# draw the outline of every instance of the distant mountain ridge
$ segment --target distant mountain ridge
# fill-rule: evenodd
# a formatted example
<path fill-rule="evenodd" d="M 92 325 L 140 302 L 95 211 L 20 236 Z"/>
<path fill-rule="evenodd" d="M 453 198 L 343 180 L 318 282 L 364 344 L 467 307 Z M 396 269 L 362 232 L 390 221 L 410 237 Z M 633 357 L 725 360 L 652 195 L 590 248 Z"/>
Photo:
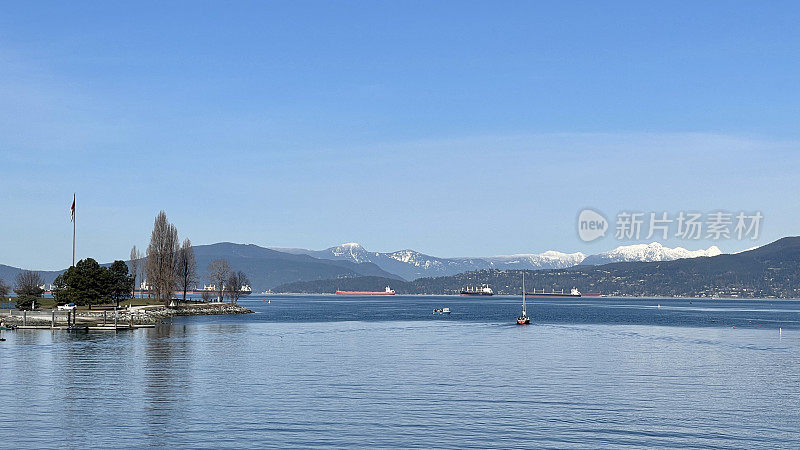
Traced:
<path fill-rule="evenodd" d="M 526 254 L 491 257 L 472 257 L 442 258 L 429 255 L 409 249 L 385 253 L 368 251 L 358 243 L 351 242 L 319 251 L 299 249 L 282 249 L 296 253 L 301 253 L 321 259 L 344 260 L 356 262 L 371 262 L 388 272 L 396 274 L 407 280 L 412 280 L 423 277 L 452 275 L 472 270 L 496 268 L 510 268 L 541 269 L 571 267 L 581 262 L 586 256 L 582 253 L 569 254 L 552 251 L 545 252 L 541 254 Z"/>
<path fill-rule="evenodd" d="M 538 253 L 483 257 L 440 258 L 408 249 L 385 253 L 368 251 L 356 243 L 348 243 L 318 251 L 299 249 L 266 248 L 251 244 L 222 243 L 194 246 L 197 262 L 198 286 L 208 283 L 206 271 L 209 263 L 216 259 L 227 259 L 234 270 L 242 270 L 247 274 L 254 292 L 260 292 L 282 284 L 300 281 L 352 278 L 367 276 L 396 280 L 415 280 L 419 278 L 449 276 L 479 270 L 541 270 L 562 269 L 585 265 L 632 261 L 669 261 L 681 258 L 692 258 L 717 255 L 721 252 L 715 246 L 705 250 L 690 251 L 682 248 L 670 249 L 657 243 L 622 246 L 608 252 L 588 256 L 581 252 L 567 253 L 552 251 Z M 10 284 L 23 269 L 0 265 L 0 277 Z M 39 271 L 48 286 L 61 271 Z"/>
<path fill-rule="evenodd" d="M 620 246 L 613 250 L 588 256 L 579 264 L 584 265 L 597 265 L 618 262 L 628 262 L 637 261 L 644 262 L 671 261 L 679 259 L 716 256 L 722 254 L 721 250 L 717 246 L 712 246 L 707 249 L 703 249 L 691 251 L 681 247 L 671 248 L 665 247 L 658 242 L 654 242 L 647 244 L 637 244 L 625 246 Z"/>
<path fill-rule="evenodd" d="M 23 269 L 6 265 L 0 264 L 0 278 L 8 285 L 13 287 L 17 274 L 26 270 Z M 54 281 L 57 276 L 64 271 L 51 271 L 33 270 L 38 273 L 42 278 L 47 286 Z"/>
<path fill-rule="evenodd" d="M 218 259 L 225 259 L 234 270 L 243 270 L 250 280 L 254 292 L 260 292 L 286 282 L 302 280 L 313 280 L 367 276 L 376 276 L 397 279 L 397 275 L 388 272 L 369 262 L 359 263 L 343 260 L 325 260 L 302 254 L 293 254 L 262 247 L 252 244 L 238 244 L 226 242 L 214 244 L 194 246 L 199 284 L 206 282 L 207 268 L 212 261 Z"/>
<path fill-rule="evenodd" d="M 620 246 L 613 250 L 588 256 L 582 252 L 566 253 L 552 250 L 539 253 L 493 256 L 489 257 L 466 257 L 444 258 L 429 255 L 409 249 L 383 253 L 368 251 L 358 243 L 350 242 L 318 251 L 301 249 L 275 249 L 298 254 L 305 254 L 319 259 L 346 260 L 358 263 L 372 262 L 387 272 L 396 274 L 407 280 L 413 280 L 424 277 L 448 276 L 476 270 L 491 269 L 513 269 L 534 270 L 561 269 L 581 265 L 592 265 L 631 261 L 671 261 L 676 259 L 718 255 L 722 253 L 715 245 L 705 250 L 690 251 L 681 247 L 673 248 L 665 247 L 658 242 Z"/>
<path fill-rule="evenodd" d="M 260 292 L 284 283 L 300 281 L 369 276 L 374 276 L 397 280 L 399 276 L 385 271 L 370 262 L 360 263 L 343 260 L 318 259 L 308 255 L 282 252 L 250 244 L 238 244 L 225 242 L 213 244 L 193 246 L 195 255 L 198 276 L 197 285 L 208 284 L 207 275 L 207 267 L 215 259 L 226 259 L 233 270 L 241 270 L 247 274 L 254 292 Z M 0 277 L 8 284 L 13 285 L 16 275 L 25 269 L 0 265 Z M 55 271 L 38 271 L 47 286 L 64 270 Z"/>
<path fill-rule="evenodd" d="M 716 297 L 753 298 L 800 298 L 800 237 L 787 237 L 755 249 L 733 254 L 722 254 L 664 261 L 642 262 L 618 262 L 601 265 L 583 265 L 562 269 L 527 271 L 527 289 L 566 290 L 575 287 L 584 292 L 599 292 L 605 295 L 620 296 Z M 464 287 L 488 283 L 498 294 L 517 295 L 521 292 L 522 270 L 483 269 L 444 277 L 422 278 L 409 282 L 394 282 L 374 277 L 292 283 L 276 287 L 275 292 L 330 293 L 345 286 L 348 290 L 361 290 L 389 283 L 400 294 L 454 294 Z"/>

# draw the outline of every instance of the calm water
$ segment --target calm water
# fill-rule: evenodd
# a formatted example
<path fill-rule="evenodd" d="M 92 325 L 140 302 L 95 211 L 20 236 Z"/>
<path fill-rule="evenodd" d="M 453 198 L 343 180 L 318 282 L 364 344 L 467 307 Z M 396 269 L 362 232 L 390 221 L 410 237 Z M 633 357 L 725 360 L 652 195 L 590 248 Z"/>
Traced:
<path fill-rule="evenodd" d="M 800 302 L 639 299 L 534 300 L 531 305 L 535 326 L 510 325 L 520 310 L 515 298 L 467 299 L 447 297 L 344 298 L 275 296 L 268 305 L 259 296 L 244 301 L 257 315 L 180 318 L 169 325 L 118 334 L 74 334 L 33 330 L 2 333 L 8 341 L 0 343 L 0 448 L 185 446 L 192 447 L 567 447 L 672 446 L 800 448 Z M 433 316 L 433 307 L 452 307 L 451 316 Z"/>

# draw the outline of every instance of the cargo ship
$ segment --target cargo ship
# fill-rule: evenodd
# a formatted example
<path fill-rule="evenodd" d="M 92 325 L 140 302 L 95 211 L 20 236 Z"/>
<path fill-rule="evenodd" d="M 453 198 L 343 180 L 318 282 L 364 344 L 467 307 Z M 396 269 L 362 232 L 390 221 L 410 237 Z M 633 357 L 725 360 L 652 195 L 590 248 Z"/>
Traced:
<path fill-rule="evenodd" d="M 581 297 L 583 296 L 578 289 L 573 287 L 569 293 L 565 293 L 563 290 L 560 292 L 555 292 L 555 291 L 548 293 L 544 291 L 544 288 L 541 292 L 537 292 L 534 288 L 534 293 L 526 293 L 526 296 L 531 297 Z M 595 294 L 594 296 L 599 296 L 599 294 Z"/>
<path fill-rule="evenodd" d="M 345 291 L 337 290 L 335 295 L 395 295 L 395 291 L 388 286 L 387 285 L 384 291 L 374 291 L 376 292 L 368 291 Z"/>
<path fill-rule="evenodd" d="M 479 287 L 468 287 L 460 292 L 460 296 L 490 296 L 494 295 L 493 291 L 488 284 L 484 284 Z"/>

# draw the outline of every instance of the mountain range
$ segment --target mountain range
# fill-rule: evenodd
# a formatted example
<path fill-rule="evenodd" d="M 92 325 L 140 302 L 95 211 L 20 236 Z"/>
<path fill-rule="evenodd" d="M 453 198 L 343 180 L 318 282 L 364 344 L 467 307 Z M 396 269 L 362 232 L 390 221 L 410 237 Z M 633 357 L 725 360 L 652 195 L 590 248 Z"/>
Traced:
<path fill-rule="evenodd" d="M 629 261 L 668 261 L 684 258 L 719 255 L 720 251 L 715 246 L 705 250 L 691 251 L 681 248 L 669 248 L 657 243 L 622 246 L 611 251 L 587 256 L 582 252 L 570 253 L 551 251 L 539 253 L 484 257 L 466 257 L 446 258 L 436 257 L 412 250 L 402 250 L 384 253 L 368 251 L 356 243 L 348 243 L 318 251 L 286 248 L 266 248 L 251 244 L 222 243 L 194 246 L 198 275 L 197 284 L 201 285 L 206 282 L 207 268 L 210 262 L 216 259 L 226 259 L 234 270 L 242 270 L 247 274 L 254 292 L 259 292 L 292 282 L 365 277 L 375 277 L 380 279 L 413 281 L 425 277 L 450 276 L 472 271 L 497 269 L 508 270 L 522 269 L 531 270 L 563 269 L 577 266 Z M 24 269 L 0 265 L 0 278 L 12 284 L 16 275 Z M 62 271 L 38 271 L 48 286 Z"/>
<path fill-rule="evenodd" d="M 444 258 L 432 256 L 412 250 L 402 250 L 384 253 L 368 251 L 358 243 L 348 243 L 318 251 L 302 249 L 274 248 L 281 251 L 312 256 L 320 259 L 343 260 L 359 263 L 371 262 L 384 270 L 409 280 L 425 277 L 447 276 L 476 270 L 491 269 L 519 269 L 530 270 L 559 269 L 582 265 L 595 265 L 616 262 L 643 261 L 647 262 L 660 261 L 669 261 L 685 258 L 720 255 L 721 251 L 715 245 L 705 250 L 690 251 L 681 247 L 669 248 L 657 242 L 647 244 L 637 244 L 618 247 L 611 251 L 590 255 L 579 252 L 567 253 L 552 250 L 541 253 L 521 254 L 486 257 L 466 257 Z"/>
<path fill-rule="evenodd" d="M 396 275 L 385 271 L 370 262 L 356 263 L 351 261 L 318 259 L 307 255 L 281 252 L 251 244 L 237 244 L 224 242 L 208 245 L 198 245 L 194 247 L 197 271 L 197 284 L 201 286 L 207 282 L 207 268 L 212 261 L 219 259 L 226 259 L 233 270 L 241 270 L 247 274 L 254 292 L 260 292 L 280 284 L 296 281 L 300 281 L 367 276 L 376 276 L 394 280 L 401 278 Z M 0 265 L 0 278 L 12 285 L 16 275 L 24 269 Z M 63 271 L 37 271 L 42 277 L 46 285 L 50 284 Z"/>
<path fill-rule="evenodd" d="M 224 258 L 234 270 L 241 270 L 247 274 L 254 292 L 259 292 L 283 283 L 300 280 L 315 280 L 335 278 L 346 278 L 364 276 L 376 276 L 399 280 L 400 277 L 384 270 L 371 262 L 355 262 L 343 260 L 330 260 L 320 259 L 307 255 L 281 252 L 251 244 L 219 243 L 215 244 L 194 246 L 199 283 L 206 280 L 207 268 L 212 261 Z"/>
<path fill-rule="evenodd" d="M 638 261 L 618 262 L 601 265 L 578 265 L 569 268 L 527 271 L 528 290 L 567 291 L 574 286 L 583 292 L 597 292 L 612 296 L 716 297 L 761 298 L 800 298 L 800 237 L 787 237 L 761 247 L 739 253 L 693 257 L 668 261 Z M 449 276 L 422 278 L 407 282 L 370 277 L 292 283 L 276 287 L 275 292 L 329 293 L 339 290 L 382 290 L 387 283 L 400 294 L 455 294 L 465 287 L 488 283 L 498 294 L 517 295 L 521 292 L 522 270 L 483 269 Z M 631 252 L 641 255 L 651 255 L 651 252 L 636 249 Z"/>

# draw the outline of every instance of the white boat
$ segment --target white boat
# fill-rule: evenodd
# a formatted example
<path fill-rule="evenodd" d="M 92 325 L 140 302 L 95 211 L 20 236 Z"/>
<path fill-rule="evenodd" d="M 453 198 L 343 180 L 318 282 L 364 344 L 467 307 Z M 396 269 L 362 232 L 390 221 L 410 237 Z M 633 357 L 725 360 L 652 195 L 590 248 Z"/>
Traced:
<path fill-rule="evenodd" d="M 527 315 L 526 308 L 526 304 L 525 281 L 525 274 L 523 270 L 523 272 L 522 307 L 522 313 L 517 319 L 517 325 L 525 325 L 530 324 L 530 319 Z"/>

